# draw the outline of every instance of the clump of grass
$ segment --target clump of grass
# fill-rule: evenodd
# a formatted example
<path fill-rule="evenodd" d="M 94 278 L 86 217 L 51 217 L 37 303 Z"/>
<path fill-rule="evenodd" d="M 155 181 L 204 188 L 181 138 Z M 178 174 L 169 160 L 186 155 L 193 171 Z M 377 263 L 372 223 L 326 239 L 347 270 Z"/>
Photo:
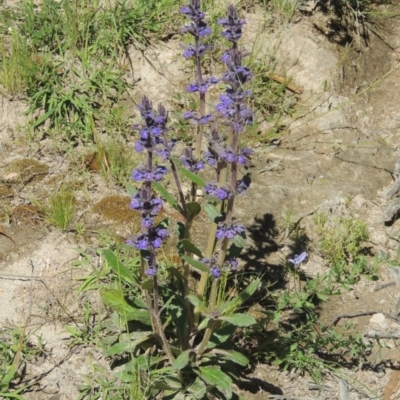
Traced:
<path fill-rule="evenodd" d="M 63 140 L 84 142 L 93 141 L 95 127 L 109 122 L 108 113 L 104 110 L 110 110 L 117 104 L 128 87 L 124 74 L 129 67 L 123 56 L 131 44 L 143 50 L 155 37 L 159 37 L 165 33 L 165 25 L 172 26 L 173 5 L 179 0 L 147 1 L 118 1 L 111 5 L 102 5 L 99 0 L 86 0 L 78 2 L 49 0 L 44 0 L 39 6 L 29 1 L 23 1 L 14 7 L 4 8 L 0 14 L 0 28 L 6 33 L 0 43 L 0 89 L 10 97 L 25 96 L 30 106 L 27 112 L 32 118 L 33 129 L 41 127 Z"/>
<path fill-rule="evenodd" d="M 108 183 L 112 181 L 120 185 L 124 185 L 129 182 L 132 169 L 137 166 L 138 161 L 135 155 L 127 145 L 111 137 L 106 140 L 98 143 L 98 151 L 96 155 L 96 159 L 99 165 L 101 174 L 104 180 Z"/>
<path fill-rule="evenodd" d="M 24 370 L 23 365 L 31 359 L 42 354 L 43 350 L 40 336 L 36 347 L 29 342 L 29 338 L 25 334 L 25 328 L 2 328 L 0 331 L 0 392 L 3 399 L 23 399 L 22 395 L 31 384 L 25 385 L 22 383 L 24 376 Z M 14 384 L 19 381 L 20 385 Z"/>
<path fill-rule="evenodd" d="M 260 2 L 263 6 L 267 7 L 270 11 L 282 16 L 288 21 L 292 18 L 295 12 L 299 2 L 299 0 L 260 0 Z"/>
<path fill-rule="evenodd" d="M 282 83 L 276 81 L 276 75 L 274 71 L 273 65 L 267 63 L 263 60 L 254 59 L 250 61 L 251 69 L 253 72 L 253 78 L 249 85 L 253 94 L 250 100 L 251 105 L 257 112 L 257 120 L 260 125 L 264 121 L 271 125 L 271 130 L 263 140 L 268 140 L 281 131 L 283 127 L 281 119 L 288 116 L 291 116 L 294 111 L 295 106 L 297 102 L 297 95 L 287 90 L 287 87 L 290 83 L 290 78 Z"/>
<path fill-rule="evenodd" d="M 37 65 L 34 61 L 34 55 L 28 46 L 25 39 L 15 34 L 11 34 L 8 41 L 6 40 L 4 36 L 0 37 L 0 93 L 12 99 L 18 99 L 24 96 L 25 93 L 31 89 L 36 79 L 36 75 L 39 69 Z"/>
<path fill-rule="evenodd" d="M 346 217 L 335 218 L 330 220 L 326 214 L 321 213 L 317 213 L 314 219 L 319 237 L 319 247 L 325 259 L 332 264 L 349 263 L 355 262 L 360 258 L 362 247 L 369 237 L 367 226 L 363 221 L 357 219 Z"/>
<path fill-rule="evenodd" d="M 75 197 L 74 193 L 66 189 L 62 189 L 62 190 L 54 194 L 49 198 L 48 205 L 42 208 L 45 218 L 49 223 L 63 230 L 65 230 L 69 227 L 74 215 L 75 207 Z"/>

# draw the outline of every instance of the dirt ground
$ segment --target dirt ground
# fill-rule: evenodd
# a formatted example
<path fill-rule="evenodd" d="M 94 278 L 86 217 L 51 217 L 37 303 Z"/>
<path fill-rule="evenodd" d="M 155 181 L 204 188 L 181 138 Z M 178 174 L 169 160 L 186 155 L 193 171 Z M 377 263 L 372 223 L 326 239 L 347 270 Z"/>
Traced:
<path fill-rule="evenodd" d="M 268 229 L 275 224 L 275 246 L 269 247 L 253 238 L 258 250 L 256 264 L 261 268 L 284 261 L 290 252 L 288 239 L 281 230 L 284 211 L 291 210 L 294 220 L 301 218 L 313 244 L 312 215 L 318 209 L 336 216 L 349 215 L 367 222 L 370 238 L 370 253 L 384 252 L 395 255 L 399 246 L 400 221 L 385 223 L 385 214 L 396 198 L 387 195 L 397 178 L 395 169 L 400 153 L 400 23 L 384 19 L 375 28 L 384 33 L 379 37 L 370 31 L 368 43 L 344 47 L 322 33 L 321 28 L 328 26 L 326 16 L 317 9 L 307 14 L 298 13 L 292 23 L 276 27 L 256 9 L 248 11 L 245 47 L 256 50 L 260 58 L 275 55 L 277 62 L 276 73 L 292 77 L 293 84 L 302 89 L 297 113 L 286 121 L 285 133 L 272 142 L 257 144 L 253 159 L 252 184 L 247 197 L 238 201 L 237 218 L 249 228 L 259 227 Z M 94 346 L 70 348 L 71 335 L 63 327 L 70 316 L 81 318 L 86 302 L 101 309 L 101 303 L 95 294 L 78 294 L 76 278 L 89 272 L 81 262 L 77 268 L 73 263 L 82 260 L 79 250 L 94 253 L 98 240 L 93 233 L 107 226 L 123 238 L 128 229 L 123 222 L 93 206 L 109 196 L 127 196 L 121 188 L 105 184 L 99 174 L 87 171 L 84 164 L 84 152 L 78 149 L 73 159 L 62 156 L 50 139 L 31 142 L 24 138 L 25 103 L 0 97 L 0 224 L 13 241 L 0 234 L 0 326 L 24 326 L 34 340 L 41 335 L 47 355 L 26 366 L 26 373 L 35 383 L 26 399 L 70 400 L 77 398 L 79 385 L 99 367 L 107 374 L 108 363 Z M 321 387 L 316 387 L 308 376 L 299 375 L 296 371 L 284 372 L 267 365 L 259 365 L 253 375 L 254 388 L 242 392 L 248 400 L 259 400 L 268 398 L 337 399 L 342 381 L 348 381 L 349 399 L 383 398 L 388 400 L 400 395 L 399 354 L 396 346 L 369 355 L 371 368 L 346 370 L 327 379 Z M 363 311 L 398 315 L 400 270 L 384 264 L 379 267 L 379 282 L 361 280 L 352 291 L 344 292 L 321 307 L 321 320 L 328 325 L 339 315 Z M 186 70 L 179 58 L 179 36 L 167 43 L 150 49 L 144 56 L 131 51 L 136 63 L 131 79 L 139 80 L 135 97 L 147 92 L 156 101 L 168 101 L 180 85 L 175 73 L 185 74 Z M 38 215 L 33 199 L 44 199 L 68 177 L 74 177 L 83 190 L 77 190 L 78 211 L 75 220 L 84 224 L 86 233 L 64 232 L 48 227 Z M 322 259 L 311 247 L 309 260 L 302 268 L 309 277 L 327 271 Z M 363 334 L 371 329 L 371 313 L 353 320 L 358 331 Z M 260 140 L 267 133 L 260 123 Z M 386 283 L 392 285 L 376 291 L 376 286 Z M 256 36 L 258 45 L 252 48 Z"/>

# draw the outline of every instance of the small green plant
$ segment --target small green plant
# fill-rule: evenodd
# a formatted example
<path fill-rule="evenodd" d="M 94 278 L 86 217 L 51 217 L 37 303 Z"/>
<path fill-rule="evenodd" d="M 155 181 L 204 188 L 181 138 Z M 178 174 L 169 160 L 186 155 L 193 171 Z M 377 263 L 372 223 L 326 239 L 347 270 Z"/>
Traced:
<path fill-rule="evenodd" d="M 10 33 L 8 42 L 3 35 L 0 38 L 0 92 L 4 95 L 12 99 L 18 99 L 25 96 L 25 95 L 32 87 L 36 81 L 36 76 L 40 69 L 34 60 L 34 55 L 31 50 L 30 50 L 25 38 L 23 38 L 16 33 Z"/>
<path fill-rule="evenodd" d="M 116 184 L 125 185 L 129 180 L 130 174 L 134 167 L 136 167 L 138 163 L 137 157 L 132 152 L 127 145 L 111 137 L 97 145 L 98 150 L 95 157 L 100 167 L 100 173 L 106 182 L 114 181 Z"/>
<path fill-rule="evenodd" d="M 97 127 L 107 125 L 111 132 L 115 128 L 109 125 L 111 109 L 115 106 L 128 87 L 124 74 L 129 67 L 127 63 L 121 63 L 121 56 L 131 44 L 144 50 L 152 38 L 162 34 L 161 27 L 172 23 L 172 6 L 179 0 L 147 1 L 135 1 L 131 0 L 119 1 L 107 6 L 101 5 L 99 0 L 85 0 L 80 2 L 45 0 L 38 6 L 31 1 L 23 0 L 17 6 L 4 8 L 0 14 L 0 27 L 5 33 L 0 42 L 0 90 L 10 97 L 25 97 L 30 105 L 27 114 L 31 116 L 33 128 L 44 127 L 45 132 L 71 142 L 79 141 L 84 142 L 93 141 Z"/>
<path fill-rule="evenodd" d="M 50 196 L 47 206 L 40 206 L 43 212 L 46 220 L 51 224 L 63 230 L 65 230 L 69 227 L 71 222 L 74 215 L 75 207 L 75 196 L 73 192 L 69 190 L 65 189 L 61 189 L 60 191 Z"/>
<path fill-rule="evenodd" d="M 25 331 L 23 328 L 11 329 L 6 329 L 2 328 L 0 331 L 0 397 L 3 399 L 12 399 L 25 400 L 21 395 L 30 385 L 18 384 L 20 385 L 15 384 L 16 381 L 20 382 L 23 381 L 23 365 L 32 358 L 41 355 L 43 351 L 40 337 L 37 346 L 33 346 L 29 341 L 25 335 Z"/>
<path fill-rule="evenodd" d="M 286 21 L 290 21 L 294 14 L 296 10 L 297 5 L 298 7 L 299 0 L 260 0 L 260 3 L 267 7 L 272 11 L 278 14 L 283 16 L 286 20 Z"/>
<path fill-rule="evenodd" d="M 267 135 L 263 136 L 262 140 L 269 141 L 281 131 L 283 127 L 281 121 L 282 118 L 292 115 L 295 106 L 297 102 L 297 98 L 296 94 L 290 93 L 287 89 L 287 85 L 290 84 L 290 80 L 285 81 L 282 77 L 283 81 L 279 82 L 275 81 L 276 76 L 274 72 L 273 60 L 269 63 L 264 60 L 254 59 L 251 58 L 249 64 L 254 74 L 253 80 L 250 85 L 253 95 L 250 100 L 252 106 L 259 113 L 258 122 L 266 121 L 271 127 Z"/>
<path fill-rule="evenodd" d="M 361 256 L 361 251 L 364 244 L 369 238 L 368 230 L 366 224 L 360 220 L 348 217 L 333 218 L 329 220 L 328 215 L 321 213 L 316 213 L 314 219 L 319 237 L 319 247 L 323 256 L 333 265 L 342 263 L 349 264 L 356 262 Z"/>

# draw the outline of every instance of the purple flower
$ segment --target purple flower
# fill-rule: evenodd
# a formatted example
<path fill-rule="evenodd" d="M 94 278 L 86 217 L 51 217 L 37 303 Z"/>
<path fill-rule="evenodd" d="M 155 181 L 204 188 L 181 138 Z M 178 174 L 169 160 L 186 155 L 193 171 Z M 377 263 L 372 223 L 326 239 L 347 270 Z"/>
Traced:
<path fill-rule="evenodd" d="M 143 233 L 139 235 L 135 235 L 126 241 L 126 244 L 130 245 L 134 247 L 139 250 L 147 250 L 151 244 L 151 246 L 156 249 L 161 247 L 164 239 L 167 237 L 168 233 L 166 229 L 158 227 L 151 227 L 147 233 Z"/>
<path fill-rule="evenodd" d="M 238 263 L 236 259 L 237 258 L 230 258 L 224 261 L 224 267 L 231 271 L 236 271 L 238 268 Z"/>
<path fill-rule="evenodd" d="M 203 158 L 204 162 L 205 162 L 210 165 L 214 167 L 217 167 L 217 161 L 216 156 L 212 153 L 208 151 L 203 153 Z"/>
<path fill-rule="evenodd" d="M 245 19 L 239 19 L 237 15 L 236 8 L 231 4 L 228 8 L 228 18 L 222 18 L 218 20 L 218 24 L 223 26 L 226 30 L 221 33 L 226 39 L 232 42 L 237 42 L 240 38 L 242 34 L 242 27 L 245 23 Z"/>
<path fill-rule="evenodd" d="M 250 157 L 253 153 L 253 150 L 249 148 L 242 148 L 240 151 L 238 156 L 237 157 L 237 163 L 241 165 L 246 165 L 246 167 L 249 163 Z"/>
<path fill-rule="evenodd" d="M 144 169 L 134 169 L 131 174 L 131 177 L 134 181 L 138 182 L 143 181 L 151 182 L 153 178 L 152 176 L 152 172 L 148 170 Z"/>
<path fill-rule="evenodd" d="M 232 194 L 229 188 L 222 187 L 218 187 L 217 185 L 213 183 L 208 183 L 204 188 L 207 195 L 214 196 L 218 197 L 219 200 L 223 201 L 229 198 Z"/>
<path fill-rule="evenodd" d="M 236 184 L 236 193 L 238 194 L 242 194 L 247 191 L 248 187 L 248 184 L 243 180 L 238 180 Z"/>
<path fill-rule="evenodd" d="M 154 266 L 150 266 L 145 272 L 146 275 L 150 277 L 151 277 L 157 274 L 157 268 Z"/>
<path fill-rule="evenodd" d="M 231 239 L 235 236 L 238 235 L 242 235 L 245 231 L 245 229 L 243 225 L 237 224 L 233 222 L 232 223 L 228 225 L 224 223 L 219 223 L 218 226 L 216 233 L 216 237 L 220 240 L 226 237 L 226 238 Z"/>
<path fill-rule="evenodd" d="M 221 275 L 221 269 L 216 266 L 213 266 L 210 271 L 214 278 L 219 278 Z"/>
<path fill-rule="evenodd" d="M 308 256 L 308 253 L 305 251 L 299 255 L 295 255 L 293 259 L 288 259 L 289 262 L 292 263 L 295 269 L 299 268 L 300 266 Z"/>
<path fill-rule="evenodd" d="M 213 116 L 210 114 L 200 117 L 198 117 L 196 112 L 190 111 L 183 113 L 183 118 L 187 120 L 189 120 L 197 124 L 204 125 L 208 123 L 213 121 Z"/>
<path fill-rule="evenodd" d="M 134 247 L 139 250 L 146 250 L 148 247 L 149 243 L 147 234 L 141 234 L 143 235 L 139 235 L 133 236 L 127 240 L 126 239 L 126 244 Z"/>
<path fill-rule="evenodd" d="M 236 157 L 234 153 L 230 150 L 223 149 L 223 150 L 218 153 L 221 158 L 222 159 L 229 163 L 231 163 L 235 161 L 236 159 Z"/>
<path fill-rule="evenodd" d="M 230 196 L 231 198 L 231 193 L 229 189 L 224 187 L 220 187 L 216 189 L 215 188 L 214 195 L 216 196 L 222 201 L 227 200 Z"/>
<path fill-rule="evenodd" d="M 155 181 L 161 181 L 166 174 L 167 174 L 168 170 L 165 166 L 156 166 L 153 170 L 152 176 Z"/>
<path fill-rule="evenodd" d="M 154 195 L 149 196 L 147 190 L 142 188 L 142 190 L 135 194 L 131 197 L 130 208 L 139 211 L 148 216 L 154 216 L 158 214 L 161 210 L 163 206 L 162 200 Z"/>
<path fill-rule="evenodd" d="M 204 169 L 204 164 L 202 161 L 198 161 L 193 158 L 192 149 L 190 148 L 185 148 L 185 155 L 181 157 L 180 158 L 185 166 L 192 172 L 197 172 Z"/>
<path fill-rule="evenodd" d="M 210 47 L 202 44 L 199 44 L 197 48 L 192 45 L 187 46 L 184 51 L 183 53 L 183 57 L 186 59 L 193 57 L 200 57 L 207 53 L 210 49 Z"/>
<path fill-rule="evenodd" d="M 142 227 L 143 227 L 148 229 L 152 227 L 154 223 L 154 219 L 153 217 L 145 216 L 144 218 L 143 216 L 141 223 Z"/>
<path fill-rule="evenodd" d="M 200 7 L 200 0 L 190 0 L 189 5 L 181 7 L 180 12 L 185 15 L 193 21 L 198 21 L 204 18 L 205 15 L 204 12 L 201 12 Z"/>
<path fill-rule="evenodd" d="M 205 81 L 201 83 L 196 83 L 198 82 L 191 83 L 186 87 L 186 91 L 191 93 L 198 92 L 202 93 L 206 93 L 208 89 L 210 86 L 219 82 L 219 79 L 218 79 L 214 77 L 210 77 L 205 80 Z"/>

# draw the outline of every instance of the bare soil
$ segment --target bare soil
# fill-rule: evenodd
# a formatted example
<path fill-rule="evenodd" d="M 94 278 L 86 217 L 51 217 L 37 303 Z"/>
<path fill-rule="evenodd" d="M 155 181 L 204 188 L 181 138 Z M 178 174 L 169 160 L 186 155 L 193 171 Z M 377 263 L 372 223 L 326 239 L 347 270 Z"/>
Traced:
<path fill-rule="evenodd" d="M 260 9 L 256 8 L 247 14 L 246 45 L 250 50 L 256 37 L 258 57 L 276 56 L 276 72 L 283 76 L 290 76 L 294 85 L 303 89 L 295 115 L 287 119 L 285 133 L 267 144 L 262 140 L 267 133 L 261 123 L 252 167 L 252 184 L 247 196 L 238 201 L 237 218 L 249 228 L 251 242 L 246 254 L 247 266 L 261 269 L 282 265 L 292 251 L 283 216 L 290 209 L 294 220 L 302 218 L 301 223 L 310 239 L 309 260 L 302 268 L 308 277 L 329 269 L 318 252 L 312 218 L 317 209 L 334 216 L 351 216 L 367 222 L 370 238 L 368 246 L 371 255 L 381 251 L 395 256 L 399 245 L 400 222 L 395 220 L 385 224 L 383 215 L 393 201 L 387 195 L 395 180 L 395 165 L 400 156 L 400 23 L 382 19 L 375 28 L 384 33 L 379 37 L 370 31 L 368 44 L 346 48 L 330 40 L 316 27 L 327 26 L 326 16 L 317 10 L 309 15 L 297 14 L 292 23 L 281 26 L 266 19 Z M 129 202 L 123 189 L 104 182 L 98 172 L 88 170 L 85 164 L 85 149 L 78 148 L 66 157 L 49 138 L 31 142 L 24 137 L 26 105 L 21 101 L 10 101 L 2 96 L 0 103 L 0 224 L 12 240 L 0 234 L 0 327 L 25 326 L 32 340 L 41 335 L 47 355 L 26 365 L 26 374 L 33 384 L 31 391 L 23 395 L 28 399 L 71 400 L 78 397 L 78 385 L 85 382 L 84 377 L 93 375 L 96 366 L 108 371 L 109 367 L 101 352 L 93 346 L 71 347 L 71 335 L 65 329 L 65 323 L 81 319 L 87 302 L 102 315 L 102 306 L 96 293 L 80 294 L 75 290 L 79 283 L 74 279 L 91 272 L 71 265 L 80 258 L 79 249 L 94 253 L 99 241 L 97 234 L 106 228 L 122 239 L 135 228 L 134 217 L 129 216 L 129 209 L 122 210 L 123 201 Z M 259 365 L 249 378 L 249 384 L 242 392 L 248 400 L 262 400 L 273 394 L 286 397 L 338 399 L 340 380 L 348 381 L 349 399 L 383 398 L 387 400 L 399 396 L 398 376 L 399 356 L 397 341 L 391 341 L 389 347 L 379 351 L 375 347 L 369 356 L 370 368 L 346 370 L 329 375 L 318 390 L 307 375 L 300 375 L 295 371 L 286 372 L 269 365 Z M 164 101 L 170 106 L 172 94 L 182 90 L 181 82 L 188 71 L 179 59 L 179 36 L 153 47 L 143 55 L 131 52 L 136 64 L 131 78 L 138 81 L 134 98 L 148 92 L 155 102 Z M 363 311 L 398 315 L 400 274 L 398 269 L 381 264 L 378 283 L 363 279 L 350 291 L 344 291 L 321 306 L 320 317 L 325 324 L 331 324 L 337 316 Z M 52 192 L 65 182 L 74 182 L 78 209 L 73 221 L 82 223 L 85 229 L 83 234 L 72 231 L 63 232 L 48 225 L 34 202 L 44 203 Z M 370 315 L 351 318 L 361 335 L 371 330 Z M 376 292 L 376 285 L 386 283 L 393 284 Z M 113 203 L 120 207 L 114 213 L 109 209 Z M 348 318 L 338 321 L 339 328 Z"/>

